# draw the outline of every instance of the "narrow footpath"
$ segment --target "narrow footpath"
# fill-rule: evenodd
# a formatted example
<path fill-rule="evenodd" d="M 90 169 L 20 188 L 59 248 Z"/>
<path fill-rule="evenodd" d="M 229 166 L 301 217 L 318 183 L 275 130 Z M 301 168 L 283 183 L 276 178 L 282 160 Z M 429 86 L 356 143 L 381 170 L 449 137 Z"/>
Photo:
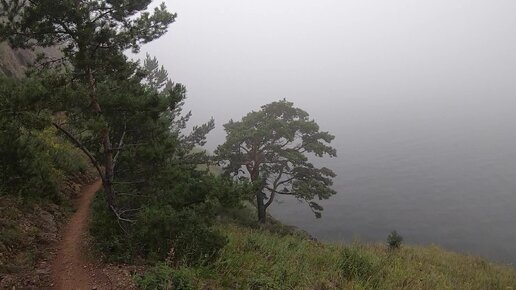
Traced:
<path fill-rule="evenodd" d="M 101 188 L 101 182 L 98 181 L 90 185 L 85 186 L 82 190 L 77 205 L 77 209 L 64 229 L 63 237 L 59 245 L 57 254 L 52 265 L 52 276 L 54 283 L 54 289 L 59 290 L 89 290 L 96 289 L 100 290 L 109 289 L 114 289 L 111 284 L 109 279 L 97 265 L 97 264 L 90 261 L 83 251 L 85 242 L 87 235 L 88 223 L 91 203 L 95 194 Z"/>

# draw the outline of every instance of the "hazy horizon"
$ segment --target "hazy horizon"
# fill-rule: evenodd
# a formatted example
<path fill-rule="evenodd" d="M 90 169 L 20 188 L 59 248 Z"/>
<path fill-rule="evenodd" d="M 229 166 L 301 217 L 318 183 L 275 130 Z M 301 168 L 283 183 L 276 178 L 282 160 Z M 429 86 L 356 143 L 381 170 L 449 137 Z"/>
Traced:
<path fill-rule="evenodd" d="M 156 56 L 169 72 L 174 81 L 185 84 L 188 90 L 187 107 L 192 110 L 194 123 L 202 122 L 213 115 L 218 126 L 216 135 L 230 118 L 238 119 L 248 112 L 274 100 L 286 98 L 308 111 L 327 130 L 333 130 L 332 122 L 344 113 L 369 114 L 372 119 L 378 114 L 402 115 L 408 110 L 420 110 L 415 117 L 425 114 L 435 114 L 437 110 L 445 117 L 451 117 L 440 107 L 471 107 L 491 112 L 515 104 L 511 95 L 516 89 L 513 78 L 516 74 L 516 37 L 512 30 L 516 25 L 516 20 L 511 13 L 516 7 L 514 1 L 356 1 L 183 1 L 165 1 L 169 10 L 178 13 L 178 18 L 165 36 L 143 48 L 142 52 Z M 501 105 L 484 108 L 483 99 L 486 95 L 494 98 Z M 211 148 L 223 140 L 212 136 Z"/>

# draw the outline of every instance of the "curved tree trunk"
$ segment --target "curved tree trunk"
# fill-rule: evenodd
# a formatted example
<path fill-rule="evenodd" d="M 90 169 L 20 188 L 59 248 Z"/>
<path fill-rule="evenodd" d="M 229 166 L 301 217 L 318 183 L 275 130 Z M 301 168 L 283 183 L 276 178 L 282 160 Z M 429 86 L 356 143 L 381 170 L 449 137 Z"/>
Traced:
<path fill-rule="evenodd" d="M 266 222 L 266 208 L 264 202 L 264 196 L 261 190 L 258 190 L 256 193 L 257 202 L 258 220 L 262 224 Z"/>
<path fill-rule="evenodd" d="M 111 210 L 114 210 L 115 202 L 115 192 L 112 185 L 114 172 L 113 149 L 109 134 L 109 127 L 102 130 L 102 144 L 104 152 L 104 158 L 103 162 L 104 168 L 104 175 L 102 179 L 105 192 L 107 196 L 107 200 L 108 206 Z M 102 114 L 101 108 L 97 98 L 97 93 L 96 80 L 90 67 L 86 68 L 90 89 L 91 109 L 98 115 Z"/>

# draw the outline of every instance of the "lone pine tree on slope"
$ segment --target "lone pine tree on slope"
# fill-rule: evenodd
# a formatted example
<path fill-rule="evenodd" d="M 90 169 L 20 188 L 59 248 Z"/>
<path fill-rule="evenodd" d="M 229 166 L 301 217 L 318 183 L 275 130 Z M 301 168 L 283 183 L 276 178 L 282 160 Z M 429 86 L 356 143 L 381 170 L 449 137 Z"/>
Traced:
<path fill-rule="evenodd" d="M 335 173 L 326 167 L 318 168 L 309 162 L 308 154 L 318 157 L 328 156 L 336 158 L 336 150 L 329 145 L 335 137 L 327 132 L 321 132 L 317 123 L 309 118 L 309 114 L 301 109 L 295 107 L 285 99 L 262 106 L 261 110 L 248 113 L 240 122 L 231 120 L 223 126 L 227 134 L 225 143 L 219 146 L 215 152 L 222 161 L 226 174 L 247 178 L 258 188 L 255 193 L 258 212 L 258 220 L 263 224 L 266 220 L 266 210 L 272 203 L 277 195 L 290 195 L 307 203 L 315 215 L 319 218 L 323 209 L 314 199 L 327 199 L 336 193 L 331 187 Z"/>

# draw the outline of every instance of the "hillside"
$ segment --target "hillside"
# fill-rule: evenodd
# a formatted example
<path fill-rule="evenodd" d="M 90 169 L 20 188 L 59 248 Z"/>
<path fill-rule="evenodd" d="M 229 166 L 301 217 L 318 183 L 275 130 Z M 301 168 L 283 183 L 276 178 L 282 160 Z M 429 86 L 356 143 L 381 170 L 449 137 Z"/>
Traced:
<path fill-rule="evenodd" d="M 24 71 L 30 63 L 34 60 L 35 56 L 31 51 L 23 50 L 15 50 L 8 46 L 7 43 L 0 43 L 0 76 L 21 77 Z"/>
<path fill-rule="evenodd" d="M 22 77 L 27 68 L 33 63 L 36 58 L 37 51 L 35 52 L 30 50 L 24 49 L 15 49 L 11 48 L 6 42 L 0 44 L 0 76 L 5 76 L 18 78 Z M 52 48 L 48 48 L 46 49 L 41 49 L 49 56 L 54 57 L 59 55 L 58 49 Z"/>
<path fill-rule="evenodd" d="M 305 235 L 278 233 L 278 224 L 271 229 L 256 229 L 230 224 L 221 224 L 220 229 L 229 236 L 229 243 L 223 250 L 219 259 L 211 266 L 194 268 L 184 267 L 173 268 L 162 264 L 154 268 L 138 281 L 143 289 L 198 289 L 505 289 L 514 289 L 516 285 L 516 269 L 493 264 L 481 258 L 454 253 L 435 246 L 423 246 L 407 245 L 396 251 L 391 251 L 383 244 L 357 244 L 347 245 L 331 243 L 322 243 L 308 239 Z"/>

